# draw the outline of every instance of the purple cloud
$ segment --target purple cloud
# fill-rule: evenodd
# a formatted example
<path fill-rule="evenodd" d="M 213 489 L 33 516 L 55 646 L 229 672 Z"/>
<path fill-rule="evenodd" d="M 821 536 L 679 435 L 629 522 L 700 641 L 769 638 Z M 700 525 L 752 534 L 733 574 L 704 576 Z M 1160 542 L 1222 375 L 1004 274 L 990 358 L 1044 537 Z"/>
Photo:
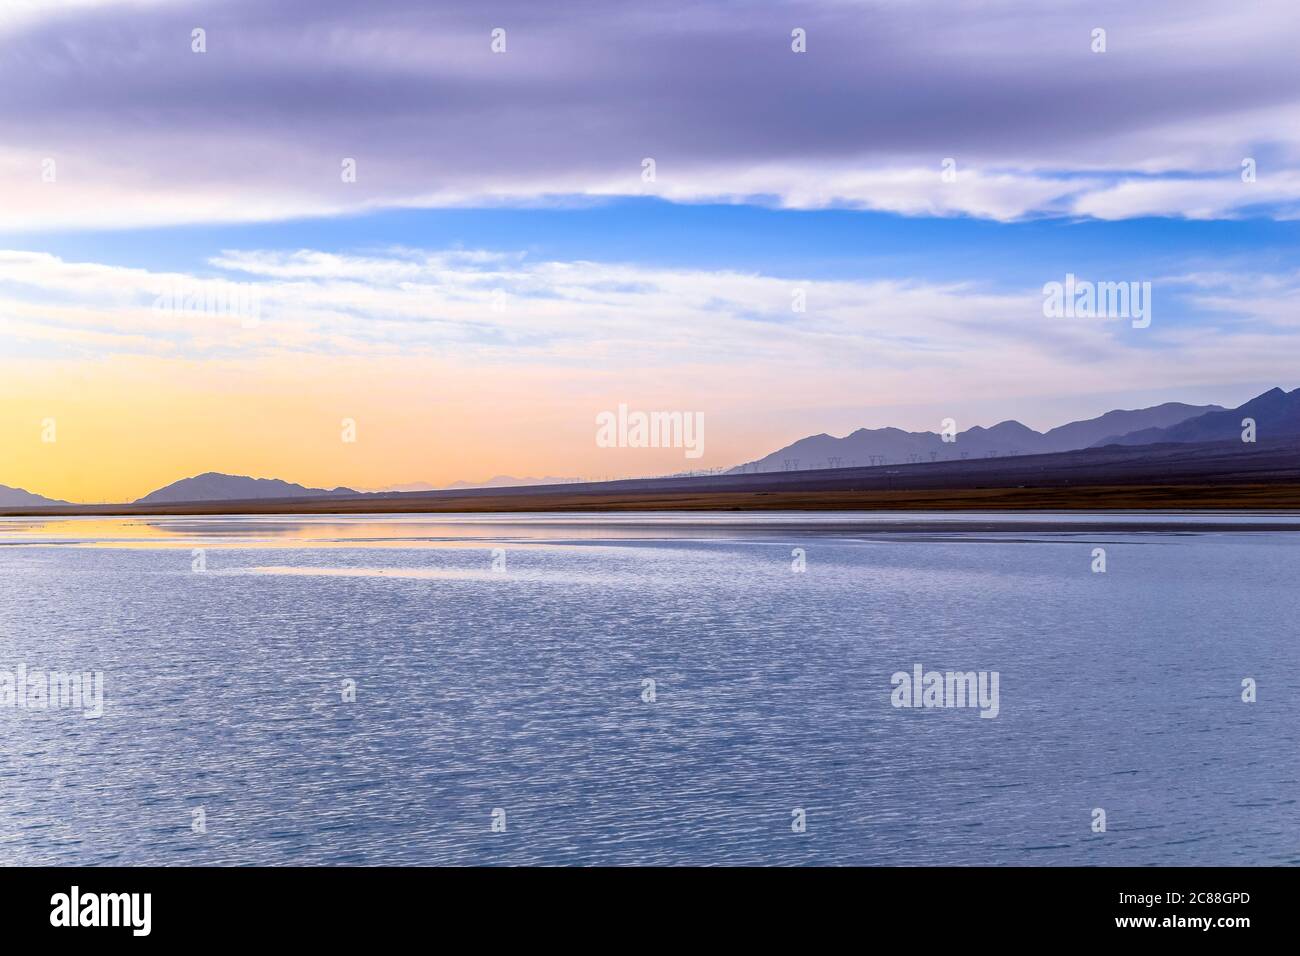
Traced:
<path fill-rule="evenodd" d="M 270 218 L 386 205 L 537 201 L 540 197 L 653 193 L 681 201 L 754 199 L 800 206 L 841 204 L 919 214 L 967 213 L 1001 219 L 1036 214 L 1226 216 L 1254 206 L 1291 217 L 1300 203 L 1300 132 L 1293 119 L 1300 94 L 1293 60 L 1300 24 L 1286 0 L 1230 6 L 1199 0 L 1149 2 L 864 2 L 623 5 L 583 0 L 552 9 L 532 2 L 460 3 L 231 2 L 83 4 L 36 8 L 0 24 L 0 200 L 15 227 Z M 1258 160 L 1258 181 L 1242 183 L 1239 166 L 1246 156 Z M 38 189 L 45 159 L 55 160 L 56 181 Z M 341 181 L 342 159 L 357 160 L 357 182 Z M 206 30 L 206 53 L 191 52 L 192 29 Z M 506 53 L 492 53 L 491 30 L 506 30 Z M 807 53 L 791 51 L 794 28 L 807 31 Z M 1092 30 L 1106 29 L 1106 53 L 1092 52 Z M 941 181 L 941 162 L 956 160 L 957 181 Z M 646 156 L 656 160 L 656 182 L 641 179 Z"/>

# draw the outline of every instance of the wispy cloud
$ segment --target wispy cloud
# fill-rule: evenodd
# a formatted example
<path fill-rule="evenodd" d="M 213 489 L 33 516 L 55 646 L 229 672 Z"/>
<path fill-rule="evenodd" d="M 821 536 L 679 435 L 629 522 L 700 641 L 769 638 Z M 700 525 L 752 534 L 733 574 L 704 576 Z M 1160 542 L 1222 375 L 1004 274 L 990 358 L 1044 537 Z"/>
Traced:
<path fill-rule="evenodd" d="M 534 261 L 520 252 L 462 249 L 433 251 L 400 248 L 364 254 L 231 249 L 212 258 L 203 276 L 62 260 L 47 253 L 0 251 L 0 316 L 13 347 L 67 354 L 171 355 L 188 359 L 328 354 L 358 358 L 423 355 L 454 359 L 463 366 L 544 363 L 572 374 L 602 374 L 746 365 L 770 370 L 801 390 L 826 375 L 879 376 L 901 387 L 908 376 L 926 375 L 980 390 L 995 368 L 998 383 L 1078 391 L 1131 374 L 1150 380 L 1149 354 L 1156 348 L 1171 371 L 1195 367 L 1208 379 L 1238 380 L 1275 374 L 1277 349 L 1294 347 L 1294 324 L 1283 320 L 1300 284 L 1297 275 L 1190 274 L 1156 281 L 1156 320 L 1149 329 L 1133 329 L 1124 321 L 1045 319 L 1041 289 L 997 290 L 964 283 L 820 280 L 728 270 L 695 270 L 588 261 Z M 257 304 L 255 320 L 224 308 L 241 289 Z M 1244 317 L 1270 319 L 1265 323 L 1243 328 Z"/>

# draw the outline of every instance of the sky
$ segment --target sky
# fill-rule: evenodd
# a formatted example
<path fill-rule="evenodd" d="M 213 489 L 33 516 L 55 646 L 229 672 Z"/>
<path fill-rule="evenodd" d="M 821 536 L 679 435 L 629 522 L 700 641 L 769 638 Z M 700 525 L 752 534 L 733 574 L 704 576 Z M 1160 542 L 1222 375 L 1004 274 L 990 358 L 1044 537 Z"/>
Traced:
<path fill-rule="evenodd" d="M 1300 256 L 1300 9 L 1291 1 L 822 0 L 818 2 L 444 2 L 11 0 L 0 5 L 0 483 L 71 501 L 127 501 L 187 475 L 216 471 L 367 489 L 512 475 L 614 477 L 732 467 L 810 434 L 892 425 L 921 431 L 1017 419 L 1035 428 L 1170 400 L 1235 405 L 1275 385 L 1294 389 Z M 700 458 L 676 448 L 601 447 L 595 420 L 618 407 L 699 415 L 706 424 Z M 1070 275 L 1092 282 L 1151 283 L 1151 320 L 1045 315 L 1044 286 Z"/>

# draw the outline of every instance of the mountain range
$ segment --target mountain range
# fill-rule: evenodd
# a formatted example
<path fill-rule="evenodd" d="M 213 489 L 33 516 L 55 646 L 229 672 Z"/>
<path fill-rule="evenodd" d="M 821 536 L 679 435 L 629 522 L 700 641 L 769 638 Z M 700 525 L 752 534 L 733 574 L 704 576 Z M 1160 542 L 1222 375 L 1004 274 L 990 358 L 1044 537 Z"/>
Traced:
<path fill-rule="evenodd" d="M 726 474 L 803 470 L 1056 453 L 1114 445 L 1133 446 L 1242 440 L 1244 418 L 1254 421 L 1257 441 L 1300 437 L 1300 387 L 1289 392 L 1275 387 L 1236 408 L 1172 402 L 1137 410 L 1114 410 L 1097 417 L 1039 432 L 1011 419 L 990 427 L 976 426 L 955 434 L 955 440 L 947 443 L 937 432 L 909 432 L 897 428 L 859 429 L 841 438 L 820 434 L 801 439 L 762 458 L 731 468 Z M 274 498 L 361 497 L 367 494 L 345 487 L 318 489 L 276 479 L 262 479 L 211 472 L 174 482 L 137 500 L 137 504 L 256 500 Z M 579 479 L 495 477 L 484 483 L 459 482 L 437 489 L 421 483 L 393 487 L 373 494 L 571 484 Z M 68 504 L 0 484 L 0 507 L 30 507 Z"/>
<path fill-rule="evenodd" d="M 1218 410 L 1185 420 L 1170 427 L 1135 430 L 1109 438 L 1104 444 L 1141 445 L 1171 442 L 1184 443 L 1241 440 L 1244 419 L 1252 419 L 1255 423 L 1257 440 L 1300 436 L 1300 388 L 1287 392 L 1280 388 L 1274 388 L 1232 410 Z"/>
<path fill-rule="evenodd" d="M 897 428 L 859 429 L 841 438 L 821 434 L 801 439 L 760 459 L 734 467 L 728 474 L 901 463 L 1060 452 L 1113 443 L 1118 437 L 1139 431 L 1150 437 L 1143 443 L 1175 439 L 1159 438 L 1167 430 L 1212 413 L 1234 415 L 1217 405 L 1194 405 L 1172 402 L 1144 409 L 1111 411 L 1095 418 L 1068 423 L 1041 433 L 1011 419 L 989 427 L 977 426 L 955 433 L 954 440 L 946 443 L 937 432 L 908 432 Z"/>

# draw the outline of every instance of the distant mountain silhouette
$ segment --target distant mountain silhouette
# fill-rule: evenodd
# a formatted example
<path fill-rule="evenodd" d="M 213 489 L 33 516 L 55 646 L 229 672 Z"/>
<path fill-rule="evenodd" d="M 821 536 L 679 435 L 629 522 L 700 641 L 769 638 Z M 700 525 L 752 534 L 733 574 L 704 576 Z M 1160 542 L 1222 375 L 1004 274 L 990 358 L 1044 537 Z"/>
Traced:
<path fill-rule="evenodd" d="M 1198 406 L 1175 402 L 1139 410 L 1115 410 L 1093 419 L 1074 422 L 1054 428 L 1045 433 L 1042 451 L 1047 452 L 1073 450 L 1090 447 L 1103 438 L 1115 435 L 1125 435 L 1138 430 L 1170 427 L 1202 414 L 1222 411 L 1222 406 L 1214 405 Z"/>
<path fill-rule="evenodd" d="M 551 476 L 535 478 L 531 477 L 518 478 L 505 475 L 498 475 L 484 482 L 476 482 L 460 481 L 444 486 L 447 489 L 461 489 L 484 488 L 563 484 L 576 482 L 582 479 L 571 477 L 557 477 Z"/>
<path fill-rule="evenodd" d="M 332 490 L 314 489 L 276 479 L 261 479 L 210 472 L 180 480 L 152 492 L 135 502 L 141 504 L 229 500 L 233 501 L 272 498 L 307 497 L 358 494 L 350 488 L 339 487 Z"/>
<path fill-rule="evenodd" d="M 427 482 L 411 482 L 409 483 L 397 484 L 376 488 L 365 489 L 365 492 L 381 494 L 392 493 L 402 493 L 419 492 L 435 490 L 441 487 Z"/>
<path fill-rule="evenodd" d="M 68 502 L 48 498 L 17 488 L 0 485 L 0 507 L 16 507 L 69 504 Z"/>
<path fill-rule="evenodd" d="M 1287 392 L 1280 388 L 1274 388 L 1233 409 L 1212 411 L 1167 427 L 1147 428 L 1121 435 L 1113 435 L 1096 443 L 1094 447 L 1101 447 L 1109 444 L 1140 445 L 1170 442 L 1185 443 L 1231 440 L 1241 440 L 1243 418 L 1253 418 L 1256 424 L 1256 436 L 1259 441 L 1300 436 L 1300 388 Z"/>
<path fill-rule="evenodd" d="M 944 442 L 936 432 L 908 432 L 897 428 L 859 429 L 842 438 L 821 434 L 802 439 L 763 458 L 731 469 L 728 474 L 902 463 L 1059 452 L 1087 448 L 1108 437 L 1139 430 L 1159 430 L 1199 416 L 1223 411 L 1220 405 L 1199 406 L 1172 402 L 1144 409 L 1110 411 L 1097 418 L 1073 422 L 1040 433 L 1012 419 L 987 428 L 978 425 L 957 434 L 954 442 Z"/>
<path fill-rule="evenodd" d="M 389 486 L 374 490 L 384 493 L 401 493 L 427 491 L 484 488 L 563 484 L 577 482 L 582 479 L 574 477 L 527 477 L 519 478 L 507 475 L 499 475 L 482 482 L 458 481 L 444 485 L 437 485 L 426 482 L 416 482 Z"/>

